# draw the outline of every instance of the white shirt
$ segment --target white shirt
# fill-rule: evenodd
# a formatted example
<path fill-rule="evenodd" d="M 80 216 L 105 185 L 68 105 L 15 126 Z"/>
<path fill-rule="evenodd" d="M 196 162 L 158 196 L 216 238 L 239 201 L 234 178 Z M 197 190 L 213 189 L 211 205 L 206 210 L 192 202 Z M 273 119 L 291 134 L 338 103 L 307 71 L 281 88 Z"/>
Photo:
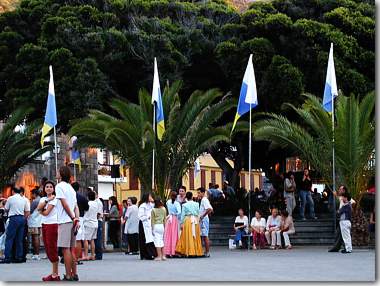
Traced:
<path fill-rule="evenodd" d="M 88 202 L 89 208 L 87 212 L 86 210 L 83 218 L 85 227 L 97 228 L 98 226 L 98 221 L 97 217 L 98 211 L 98 203 L 95 201 L 90 201 Z"/>
<path fill-rule="evenodd" d="M 235 223 L 244 223 L 244 227 L 245 225 L 244 229 L 247 234 L 248 232 L 248 218 L 247 216 L 243 216 L 243 218 L 242 218 L 239 216 L 238 215 L 235 219 Z"/>
<path fill-rule="evenodd" d="M 53 200 L 49 201 L 45 207 L 44 206 L 45 211 L 47 209 L 49 205 L 52 205 L 53 207 L 47 216 L 42 215 L 41 223 L 44 224 L 57 224 L 58 222 L 57 210 L 56 206 L 58 202 L 58 201 L 55 197 Z M 44 202 L 47 198 L 48 197 L 44 197 L 40 199 L 40 203 Z"/>
<path fill-rule="evenodd" d="M 102 221 L 103 217 L 103 204 L 102 202 L 98 197 L 95 201 L 97 204 L 98 209 L 97 212 L 99 215 L 98 220 L 101 221 Z"/>
<path fill-rule="evenodd" d="M 138 233 L 139 222 L 138 213 L 138 208 L 136 205 L 132 205 L 127 208 L 127 210 L 125 216 L 127 220 L 125 225 L 124 232 L 124 233 L 131 234 Z"/>
<path fill-rule="evenodd" d="M 24 215 L 25 213 L 30 211 L 30 205 L 29 200 L 16 193 L 12 196 L 8 198 L 4 208 L 8 211 L 8 217 L 14 216 L 17 215 Z"/>
<path fill-rule="evenodd" d="M 213 209 L 207 197 L 205 196 L 204 196 L 201 201 L 200 206 L 200 216 L 203 216 L 206 212 L 209 209 Z M 208 218 L 208 215 L 207 215 L 203 217 L 207 218 L 206 217 Z"/>
<path fill-rule="evenodd" d="M 251 226 L 254 227 L 261 227 L 265 228 L 266 226 L 266 222 L 265 218 L 260 218 L 260 220 L 259 220 L 255 217 L 253 218 L 252 218 L 251 222 Z"/>
<path fill-rule="evenodd" d="M 66 182 L 62 181 L 62 182 L 58 183 L 55 188 L 56 194 L 56 198 L 58 201 L 57 205 L 56 205 L 58 217 L 58 224 L 69 223 L 67 222 L 72 222 L 71 216 L 75 215 L 74 211 L 75 207 L 77 204 L 76 194 L 74 189 L 73 189 L 71 185 Z M 68 205 L 71 212 L 71 215 L 67 214 L 61 203 L 61 198 L 65 199 Z"/>

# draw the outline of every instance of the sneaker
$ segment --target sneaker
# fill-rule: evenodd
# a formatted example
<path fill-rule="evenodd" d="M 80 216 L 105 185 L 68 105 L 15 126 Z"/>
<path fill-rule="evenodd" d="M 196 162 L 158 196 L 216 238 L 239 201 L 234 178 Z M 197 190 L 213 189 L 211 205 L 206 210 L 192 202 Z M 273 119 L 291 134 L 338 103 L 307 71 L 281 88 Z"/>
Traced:
<path fill-rule="evenodd" d="M 60 277 L 59 276 L 53 277 L 51 274 L 47 276 L 42 278 L 42 281 L 60 281 Z"/>
<path fill-rule="evenodd" d="M 346 254 L 351 253 L 351 251 L 346 251 L 344 248 L 341 252 L 341 253 Z"/>
<path fill-rule="evenodd" d="M 72 277 L 73 281 L 79 281 L 79 278 L 77 274 L 76 274 Z"/>
<path fill-rule="evenodd" d="M 75 281 L 73 277 L 67 278 L 66 274 L 65 276 L 64 274 L 63 277 L 62 281 Z"/>
<path fill-rule="evenodd" d="M 313 219 L 316 220 L 319 218 L 315 216 L 314 217 Z"/>
<path fill-rule="evenodd" d="M 210 257 L 210 253 L 206 253 L 205 252 L 204 257 L 209 258 Z"/>
<path fill-rule="evenodd" d="M 239 240 L 239 247 L 242 247 L 242 242 L 243 241 Z"/>
<path fill-rule="evenodd" d="M 329 249 L 328 252 L 339 252 L 339 249 L 334 247 L 334 248 Z"/>
<path fill-rule="evenodd" d="M 40 255 L 33 255 L 31 259 L 34 260 L 40 261 L 42 259 L 38 256 Z"/>

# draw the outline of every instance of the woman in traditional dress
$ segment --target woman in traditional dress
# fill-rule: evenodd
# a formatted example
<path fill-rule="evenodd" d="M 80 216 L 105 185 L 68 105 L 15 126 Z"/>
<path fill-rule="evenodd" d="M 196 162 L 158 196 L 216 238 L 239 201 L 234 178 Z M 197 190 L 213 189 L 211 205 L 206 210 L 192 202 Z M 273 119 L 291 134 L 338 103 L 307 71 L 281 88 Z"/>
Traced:
<path fill-rule="evenodd" d="M 164 240 L 164 254 L 168 257 L 175 256 L 175 250 L 178 239 L 179 233 L 179 228 L 178 220 L 181 214 L 181 207 L 180 202 L 176 201 L 177 195 L 176 191 L 172 191 L 170 195 L 171 200 L 168 200 L 166 204 L 168 212 L 168 216 L 165 227 Z"/>
<path fill-rule="evenodd" d="M 140 258 L 141 260 L 145 259 L 149 260 L 153 260 L 157 256 L 157 252 L 154 244 L 154 240 L 152 232 L 151 221 L 151 212 L 154 206 L 154 201 L 152 195 L 149 193 L 144 193 L 139 204 L 138 214 L 139 222 L 139 238 Z"/>
<path fill-rule="evenodd" d="M 202 247 L 200 234 L 199 215 L 199 204 L 192 200 L 193 195 L 191 192 L 187 192 L 186 195 L 187 202 L 182 205 L 181 220 L 181 235 L 176 247 L 176 252 L 184 256 L 203 256 L 203 251 Z"/>

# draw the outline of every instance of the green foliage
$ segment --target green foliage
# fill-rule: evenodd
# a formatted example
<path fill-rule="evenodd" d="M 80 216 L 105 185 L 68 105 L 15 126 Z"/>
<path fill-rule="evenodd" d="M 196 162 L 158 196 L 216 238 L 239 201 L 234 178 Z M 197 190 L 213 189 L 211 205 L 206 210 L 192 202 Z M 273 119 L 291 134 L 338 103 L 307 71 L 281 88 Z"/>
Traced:
<path fill-rule="evenodd" d="M 306 95 L 306 100 L 302 107 L 298 108 L 291 104 L 287 104 L 299 117 L 299 122 L 291 121 L 284 116 L 272 113 L 266 113 L 264 117 L 253 124 L 254 135 L 257 140 L 267 140 L 285 148 L 289 148 L 306 160 L 314 167 L 331 186 L 332 182 L 332 126 L 331 115 L 324 110 L 320 99 L 310 95 Z M 375 93 L 371 92 L 360 101 L 353 95 L 346 97 L 342 95 L 338 96 L 336 107 L 335 146 L 337 184 L 345 184 L 356 199 L 360 193 L 365 190 L 368 179 L 375 171 L 368 168 L 370 157 L 375 148 Z"/>
<path fill-rule="evenodd" d="M 8 118 L 6 123 L 0 127 L 0 189 L 1 191 L 6 184 L 9 184 L 18 170 L 32 161 L 38 156 L 51 149 L 51 146 L 45 146 L 41 149 L 39 136 L 37 132 L 39 128 L 41 128 L 37 121 L 27 125 L 24 130 L 15 131 L 15 128 L 22 125 L 26 116 L 32 112 L 32 108 L 19 108 Z"/>
<path fill-rule="evenodd" d="M 236 105 L 235 100 L 223 95 L 219 90 L 212 89 L 205 92 L 197 91 L 193 92 L 185 103 L 181 104 L 179 94 L 181 83 L 176 81 L 172 86 L 166 86 L 163 93 L 163 105 L 165 117 L 165 132 L 162 141 L 156 140 L 153 129 L 152 122 L 153 113 L 150 94 L 144 89 L 139 91 L 139 105 L 119 99 L 111 99 L 109 106 L 118 116 L 112 116 L 97 110 L 92 110 L 88 117 L 77 122 L 70 130 L 70 134 L 78 136 L 78 141 L 82 146 L 105 147 L 126 160 L 127 164 L 131 167 L 139 178 L 144 192 L 151 190 L 152 181 L 152 151 L 155 146 L 156 165 L 155 190 L 162 198 L 167 198 L 167 189 L 177 189 L 182 182 L 182 178 L 198 156 L 220 141 L 228 141 L 230 132 L 231 124 L 220 126 L 216 123 L 225 113 Z"/>

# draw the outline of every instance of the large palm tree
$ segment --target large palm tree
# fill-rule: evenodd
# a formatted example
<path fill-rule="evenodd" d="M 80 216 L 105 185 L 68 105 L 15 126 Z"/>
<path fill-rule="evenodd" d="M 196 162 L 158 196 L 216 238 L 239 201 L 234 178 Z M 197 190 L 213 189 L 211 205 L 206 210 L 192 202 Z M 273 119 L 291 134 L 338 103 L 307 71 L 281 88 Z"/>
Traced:
<path fill-rule="evenodd" d="M 266 113 L 264 119 L 259 120 L 253 124 L 254 136 L 257 140 L 267 140 L 291 150 L 309 162 L 331 186 L 332 182 L 332 125 L 331 114 L 324 110 L 320 99 L 311 95 L 306 95 L 306 101 L 299 109 L 290 104 L 285 104 L 297 114 L 300 120 L 293 122 L 282 115 Z M 367 167 L 370 159 L 375 149 L 375 92 L 370 92 L 361 101 L 353 95 L 349 97 L 341 95 L 336 99 L 335 128 L 335 144 L 336 164 L 337 184 L 346 184 L 355 197 L 365 188 L 368 177 L 375 171 Z"/>
<path fill-rule="evenodd" d="M 167 190 L 177 188 L 181 182 L 182 178 L 193 164 L 197 157 L 219 141 L 229 141 L 231 124 L 218 125 L 219 119 L 229 110 L 235 106 L 235 100 L 223 95 L 218 89 L 211 89 L 204 92 L 195 90 L 183 105 L 180 100 L 179 93 L 182 83 L 177 81 L 173 85 L 165 87 L 162 98 L 165 117 L 165 132 L 161 142 L 154 135 L 152 122 L 153 108 L 151 101 L 151 95 L 145 90 L 139 91 L 139 103 L 135 104 L 122 99 L 112 99 L 109 104 L 112 109 L 117 112 L 115 117 L 93 109 L 87 118 L 75 123 L 69 133 L 78 137 L 78 143 L 83 146 L 104 147 L 123 158 L 134 171 L 140 180 L 143 192 L 150 191 L 152 183 L 152 151 L 155 147 L 155 191 L 163 198 L 167 198 Z"/>
<path fill-rule="evenodd" d="M 6 184 L 10 183 L 12 179 L 19 169 L 31 162 L 38 156 L 51 149 L 51 145 L 47 145 L 41 149 L 39 137 L 41 136 L 39 132 L 41 126 L 40 122 L 34 122 L 24 125 L 25 118 L 32 112 L 32 108 L 22 107 L 13 112 L 12 114 L 0 128 L 0 192 Z M 24 126 L 17 130 L 16 126 Z"/>

